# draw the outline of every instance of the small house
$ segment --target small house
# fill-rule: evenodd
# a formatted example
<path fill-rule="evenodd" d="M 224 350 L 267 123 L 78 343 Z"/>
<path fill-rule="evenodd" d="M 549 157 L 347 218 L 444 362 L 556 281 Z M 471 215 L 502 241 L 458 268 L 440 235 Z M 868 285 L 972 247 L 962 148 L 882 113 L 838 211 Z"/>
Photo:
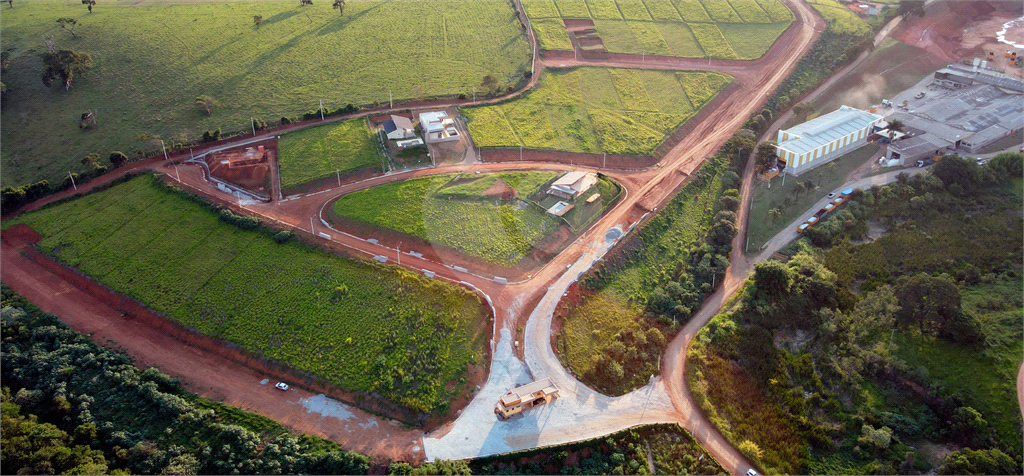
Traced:
<path fill-rule="evenodd" d="M 382 123 L 383 129 L 389 140 L 398 140 L 414 138 L 415 136 L 415 127 L 411 119 L 400 116 L 392 115 L 389 119 Z"/>
<path fill-rule="evenodd" d="M 596 174 L 576 171 L 567 173 L 552 183 L 547 192 L 549 194 L 565 199 L 574 200 L 587 191 L 597 183 L 598 179 Z"/>

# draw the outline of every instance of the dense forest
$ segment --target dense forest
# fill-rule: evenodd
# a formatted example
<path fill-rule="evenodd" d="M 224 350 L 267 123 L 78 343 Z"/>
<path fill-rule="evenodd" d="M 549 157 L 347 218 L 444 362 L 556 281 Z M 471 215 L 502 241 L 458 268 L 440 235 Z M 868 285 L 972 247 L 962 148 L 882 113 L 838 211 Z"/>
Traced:
<path fill-rule="evenodd" d="M 43 312 L 4 285 L 2 289 L 2 404 L 2 466 L 5 474 L 366 474 L 371 458 L 343 450 L 333 442 L 306 435 L 294 436 L 272 420 L 185 393 L 180 382 L 153 368 L 141 370 L 133 365 L 131 357 L 100 346 L 82 334 L 74 332 L 53 315 Z"/>
<path fill-rule="evenodd" d="M 1013 381 L 1022 356 L 1022 183 L 1022 154 L 1003 153 L 980 167 L 974 160 L 951 156 L 936 162 L 931 173 L 899 177 L 897 183 L 855 191 L 848 203 L 786 250 L 789 259 L 759 262 L 742 293 L 699 333 L 690 351 L 689 384 L 706 415 L 725 435 L 767 473 L 832 474 L 1021 474 L 1021 419 Z"/>

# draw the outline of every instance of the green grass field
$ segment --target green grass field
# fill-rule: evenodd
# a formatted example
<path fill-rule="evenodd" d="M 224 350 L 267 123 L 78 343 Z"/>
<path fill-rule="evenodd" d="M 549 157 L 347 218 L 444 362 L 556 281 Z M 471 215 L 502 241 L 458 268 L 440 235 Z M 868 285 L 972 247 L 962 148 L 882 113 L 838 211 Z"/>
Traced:
<path fill-rule="evenodd" d="M 602 193 L 602 199 L 588 206 L 584 202 L 591 192 L 576 200 L 576 208 L 561 218 L 548 215 L 543 207 L 553 205 L 543 193 L 543 186 L 559 175 L 554 172 L 511 172 L 502 174 L 472 175 L 445 175 L 411 180 L 378 186 L 346 195 L 334 203 L 333 210 L 337 215 L 417 237 L 499 265 L 514 266 L 528 254 L 536 244 L 564 224 L 582 226 L 601 213 L 618 194 L 618 186 L 603 178 L 593 191 Z M 517 199 L 505 201 L 485 196 L 483 192 L 499 180 L 517 190 Z"/>
<path fill-rule="evenodd" d="M 79 160 L 93 151 L 105 159 L 113 149 L 132 155 L 138 150 L 151 152 L 159 149 L 159 142 L 135 140 L 140 133 L 157 135 L 169 144 L 197 140 L 205 130 L 221 128 L 224 132 L 248 130 L 251 115 L 275 124 L 283 116 L 294 117 L 318 108 L 319 99 L 332 110 L 348 104 L 386 103 L 390 91 L 397 100 L 472 93 L 486 75 L 494 75 L 501 90 L 519 83 L 530 66 L 530 47 L 508 2 L 492 1 L 421 2 L 347 1 L 342 18 L 327 0 L 303 8 L 295 1 L 178 2 L 167 0 L 99 3 L 90 15 L 78 0 L 62 0 L 47 2 L 23 2 L 5 10 L 0 40 L 12 56 L 2 79 L 7 89 L 2 104 L 2 186 L 11 186 L 46 178 L 51 180 L 83 168 Z M 47 90 L 40 81 L 44 48 L 40 33 L 53 34 L 57 48 L 69 48 L 93 55 L 93 68 L 76 79 L 70 92 L 56 86 Z M 196 96 L 210 95 L 221 104 L 208 116 L 194 105 Z M 78 117 L 87 110 L 95 110 L 99 127 L 85 131 L 78 129 Z M 72 17 L 79 21 L 74 37 L 56 27 L 55 18 Z M 254 27 L 253 15 L 263 16 L 261 28 Z"/>
<path fill-rule="evenodd" d="M 777 0 L 630 0 L 526 0 L 523 5 L 530 17 L 543 49 L 571 49 L 561 19 L 593 19 L 598 36 L 609 52 L 692 57 L 707 57 L 737 59 L 756 59 L 763 55 L 775 40 L 793 21 L 792 13 Z"/>
<path fill-rule="evenodd" d="M 520 147 L 598 153 L 602 152 L 633 155 L 649 155 L 667 136 L 708 102 L 732 79 L 727 76 L 709 72 L 671 72 L 582 67 L 570 70 L 545 72 L 537 87 L 521 98 L 501 104 L 467 108 L 462 111 L 467 117 L 469 129 L 479 147 Z"/>
<path fill-rule="evenodd" d="M 379 168 L 381 163 L 375 142 L 376 138 L 374 133 L 366 124 L 366 119 L 355 119 L 310 128 L 282 135 L 278 144 L 279 164 L 282 189 L 291 187 L 340 172 L 349 172 L 365 167 L 375 166 Z"/>
<path fill-rule="evenodd" d="M 470 363 L 483 363 L 482 344 L 487 334 L 481 301 L 465 290 L 399 269 L 340 258 L 302 244 L 278 244 L 262 233 L 241 230 L 218 220 L 218 215 L 153 182 L 147 175 L 118 186 L 3 223 L 27 223 L 44 236 L 39 247 L 110 287 L 139 299 L 150 307 L 202 333 L 237 343 L 247 350 L 287 364 L 349 390 L 376 393 L 412 409 L 431 411 L 447 405 L 446 383 L 459 378 Z"/>

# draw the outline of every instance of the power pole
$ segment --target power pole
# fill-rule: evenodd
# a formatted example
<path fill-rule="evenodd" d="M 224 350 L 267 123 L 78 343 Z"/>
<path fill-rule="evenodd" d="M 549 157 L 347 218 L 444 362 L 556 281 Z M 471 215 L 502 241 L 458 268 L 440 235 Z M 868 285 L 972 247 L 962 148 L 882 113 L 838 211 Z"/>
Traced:
<path fill-rule="evenodd" d="M 74 180 L 73 176 L 69 170 L 69 177 L 75 190 L 77 191 L 77 187 Z"/>
<path fill-rule="evenodd" d="M 310 222 L 311 228 L 310 230 L 311 234 L 315 234 L 313 226 L 313 219 L 314 218 L 310 217 Z"/>
<path fill-rule="evenodd" d="M 340 169 L 337 169 L 337 177 L 339 187 L 341 185 L 340 176 Z"/>
<path fill-rule="evenodd" d="M 607 154 L 605 151 L 603 154 L 603 163 L 602 168 L 606 168 L 606 158 Z"/>
<path fill-rule="evenodd" d="M 645 50 L 642 50 L 642 63 L 645 62 Z"/>
<path fill-rule="evenodd" d="M 251 121 L 252 131 L 255 137 L 256 133 L 254 125 L 254 119 L 255 118 L 251 117 Z"/>
<path fill-rule="evenodd" d="M 523 158 L 523 148 L 524 147 L 520 146 L 520 162 L 522 162 Z"/>
<path fill-rule="evenodd" d="M 398 245 L 396 248 L 397 261 L 399 266 L 401 266 L 401 262 L 400 260 L 401 258 L 400 253 L 401 255 L 400 249 L 401 243 L 400 241 Z"/>
<path fill-rule="evenodd" d="M 320 109 L 321 117 L 322 121 L 325 120 L 323 108 L 322 99 L 320 101 Z"/>
<path fill-rule="evenodd" d="M 476 105 L 476 94 L 475 87 L 473 87 L 473 104 Z"/>
<path fill-rule="evenodd" d="M 389 107 L 392 108 L 393 108 L 393 101 L 392 90 L 389 89 Z"/>

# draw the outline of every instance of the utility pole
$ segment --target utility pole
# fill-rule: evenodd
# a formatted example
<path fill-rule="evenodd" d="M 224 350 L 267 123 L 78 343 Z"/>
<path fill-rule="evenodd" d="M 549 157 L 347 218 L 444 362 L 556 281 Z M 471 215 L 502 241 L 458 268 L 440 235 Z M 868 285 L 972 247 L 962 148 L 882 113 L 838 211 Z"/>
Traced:
<path fill-rule="evenodd" d="M 605 151 L 603 154 L 603 163 L 602 168 L 606 168 L 606 158 L 607 154 Z"/>
<path fill-rule="evenodd" d="M 74 180 L 73 176 L 69 170 L 69 177 L 75 190 L 77 191 L 77 187 Z"/>
<path fill-rule="evenodd" d="M 389 104 L 390 108 L 393 108 L 393 101 L 392 90 L 389 89 Z"/>
<path fill-rule="evenodd" d="M 193 150 L 190 146 L 190 155 L 192 160 L 194 160 L 195 159 L 193 151 Z"/>
<path fill-rule="evenodd" d="M 314 232 L 313 223 L 313 219 L 314 218 L 310 217 L 310 223 L 311 227 L 310 230 L 311 234 L 315 234 Z"/>
<path fill-rule="evenodd" d="M 646 49 L 642 50 L 642 63 L 645 62 L 645 50 Z"/>
<path fill-rule="evenodd" d="M 473 104 L 476 105 L 476 94 L 475 87 L 473 87 Z"/>
<path fill-rule="evenodd" d="M 520 162 L 522 162 L 523 158 L 523 146 L 520 146 Z"/>
<path fill-rule="evenodd" d="M 402 242 L 399 242 L 398 246 L 396 247 L 397 261 L 399 266 L 401 266 L 401 258 L 400 253 L 401 255 L 400 248 Z"/>
<path fill-rule="evenodd" d="M 322 99 L 320 101 L 320 109 L 321 117 L 322 121 L 325 120 L 323 108 Z"/>
<path fill-rule="evenodd" d="M 254 119 L 253 117 L 250 118 L 251 120 L 252 131 L 255 137 L 256 133 L 254 125 Z"/>

